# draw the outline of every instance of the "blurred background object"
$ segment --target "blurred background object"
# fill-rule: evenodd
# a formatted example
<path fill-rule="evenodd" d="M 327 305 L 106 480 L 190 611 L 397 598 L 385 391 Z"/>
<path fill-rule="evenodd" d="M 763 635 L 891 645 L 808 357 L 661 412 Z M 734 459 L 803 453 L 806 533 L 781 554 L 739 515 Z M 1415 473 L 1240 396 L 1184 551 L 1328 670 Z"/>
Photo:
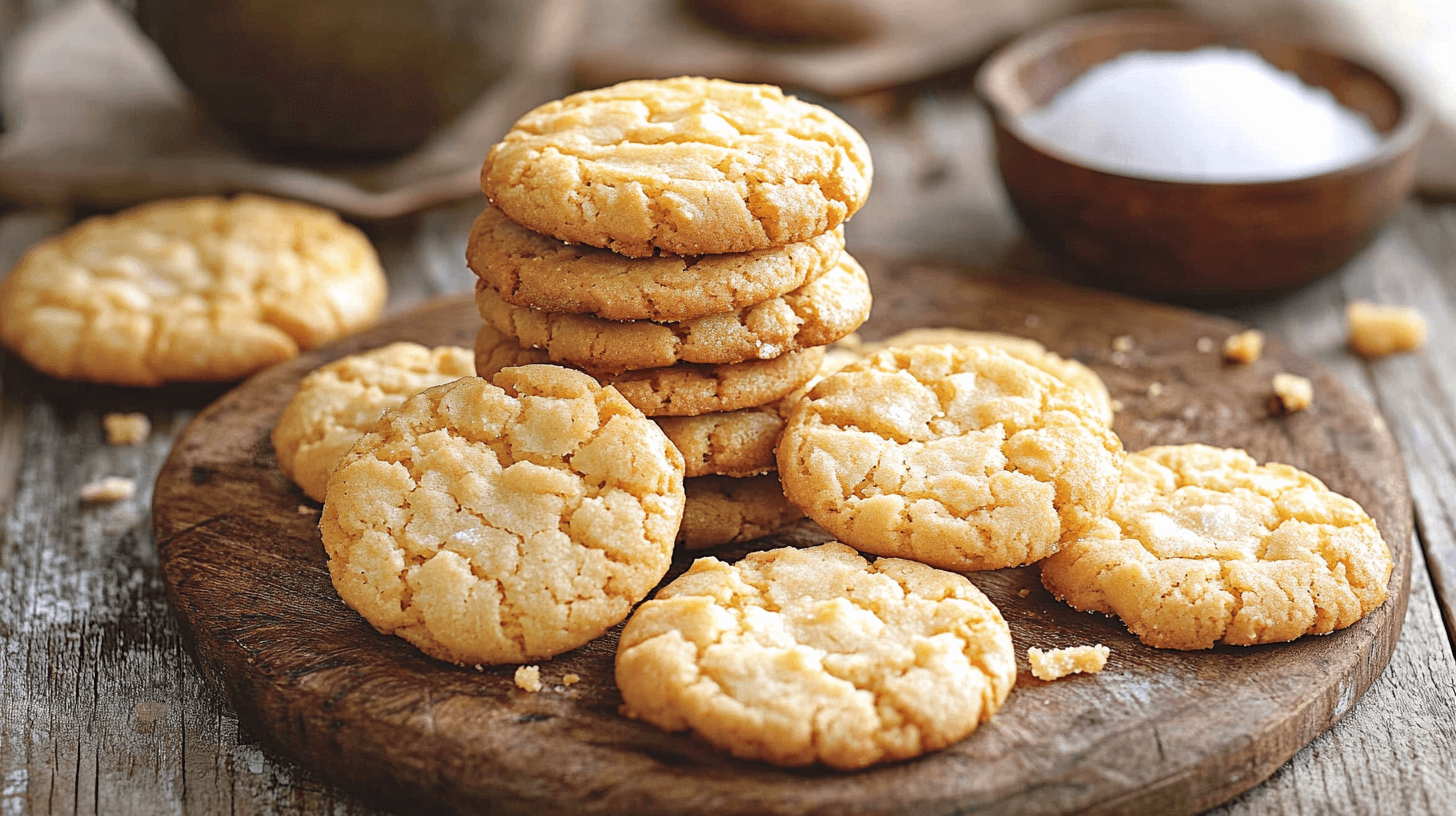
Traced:
<path fill-rule="evenodd" d="M 1417 182 L 1422 191 L 1456 195 L 1456 24 L 1456 2 L 1430 0 L 1383 4 L 1360 0 L 746 0 L 321 0 L 299 3 L 269 0 L 0 0 L 0 23 L 17 34 L 4 42 L 5 135 L 0 140 L 0 197 L 14 202 L 119 207 L 159 197 L 247 190 L 310 201 L 361 219 L 389 218 L 451 199 L 477 195 L 476 173 L 483 153 L 526 109 L 570 91 L 636 77 L 694 74 L 775 84 L 843 102 L 885 90 L 884 101 L 927 79 L 960 81 L 999 44 L 1072 13 L 1113 8 L 1182 7 L 1223 24 L 1326 41 L 1392 73 L 1425 99 L 1439 119 L 1424 147 Z M 152 37 L 143 34 L 123 4 L 129 2 Z"/>
<path fill-rule="evenodd" d="M 416 148 L 437 130 L 454 119 L 508 71 L 525 42 L 533 0 L 157 0 L 132 0 L 140 28 L 157 44 L 172 69 L 204 111 L 251 146 L 272 153 L 332 159 L 393 158 Z"/>
<path fill-rule="evenodd" d="M 11 128 L 0 141 L 0 198 L 28 204 L 77 204 L 110 209 L 162 197 L 251 191 L 312 202 L 357 218 L 390 218 L 444 201 L 479 195 L 478 174 L 483 154 L 523 111 L 569 90 L 572 59 L 585 0 L 543 0 L 510 4 L 523 16 L 498 79 L 471 96 L 465 109 L 452 119 L 408 124 L 406 113 L 429 105 L 427 93 L 397 104 L 388 98 L 423 80 L 418 66 L 396 65 L 396 76 L 370 94 L 363 79 L 320 75 L 306 91 L 291 88 L 302 81 L 280 79 L 284 70 L 327 72 L 327 65 L 302 60 L 290 69 L 265 67 L 273 57 L 265 51 L 247 56 L 249 68 L 231 74 L 243 88 L 237 94 L 249 105 L 278 106 L 260 114 L 270 127 L 307 129 L 292 120 L 302 101 L 321 95 L 332 81 L 352 89 L 326 105 L 320 101 L 320 121 L 331 110 L 341 118 L 325 129 L 293 135 L 297 138 L 358 138 L 354 147 L 365 147 L 363 127 L 387 117 L 405 127 L 404 137 L 425 140 L 400 157 L 367 161 L 337 145 L 326 153 L 315 147 L 307 159 L 258 153 L 212 117 L 209 109 L 179 79 L 164 55 L 125 11 L 107 0 L 71 0 L 28 22 L 7 51 L 2 87 Z M 363 61 L 381 49 L 340 43 L 333 47 Z M 198 48 L 217 47 L 230 36 L 211 36 L 195 31 Z M 280 95 L 273 103 L 256 101 L 264 91 Z M 350 106 L 358 106 L 360 122 L 350 126 Z M 450 2 L 450 7 L 463 10 L 471 4 Z M 446 59 L 432 66 L 445 71 Z M 261 132 L 250 143 L 263 144 Z M 262 83 L 252 73 L 271 77 Z"/>
<path fill-rule="evenodd" d="M 748 39 L 804 44 L 809 43 L 846 43 L 864 40 L 882 31 L 886 23 L 883 18 L 892 11 L 884 3 L 873 0 L 682 0 L 686 7 L 709 24 Z"/>

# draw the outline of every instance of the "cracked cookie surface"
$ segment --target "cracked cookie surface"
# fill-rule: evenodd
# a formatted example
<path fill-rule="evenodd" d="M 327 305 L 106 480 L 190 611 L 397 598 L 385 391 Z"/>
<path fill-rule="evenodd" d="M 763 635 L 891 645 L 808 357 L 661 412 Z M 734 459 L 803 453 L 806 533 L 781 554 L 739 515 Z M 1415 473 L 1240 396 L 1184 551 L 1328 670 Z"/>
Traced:
<path fill-rule="evenodd" d="M 1119 494 L 1106 519 L 1040 564 L 1047 590 L 1077 609 L 1117 615 L 1148 646 L 1176 649 L 1209 649 L 1217 643 L 1244 645 L 1287 641 L 1308 634 L 1324 634 L 1353 624 L 1385 600 L 1392 563 L 1389 551 L 1374 522 L 1355 501 L 1331 491 L 1312 475 L 1285 464 L 1257 464 L 1245 451 L 1200 445 L 1158 446 L 1127 455 Z"/>
<path fill-rule="evenodd" d="M 1084 396 L 1062 381 L 993 347 L 931 345 L 887 349 L 848 365 L 816 385 L 794 408 L 777 449 L 778 468 L 788 498 L 837 538 L 866 552 L 908 558 L 946 569 L 978 570 L 1020 565 L 1042 559 L 1101 518 L 1113 499 L 1124 454 L 1120 443 Z"/>
<path fill-rule="evenodd" d="M 609 320 L 678 320 L 735 311 L 796 289 L 832 268 L 844 247 L 843 228 L 836 228 L 800 242 L 752 252 L 693 256 L 661 255 L 645 258 L 626 258 L 611 251 L 578 244 L 568 244 L 517 225 L 494 208 L 488 208 L 474 221 L 467 248 L 467 262 L 483 283 L 496 291 L 504 302 L 549 312 L 592 315 Z"/>
<path fill-rule="evenodd" d="M 683 507 L 682 459 L 658 428 L 617 394 L 581 373 L 555 365 L 506 368 L 490 382 L 472 376 L 425 390 L 389 412 L 353 446 L 330 479 L 320 525 L 333 582 L 341 597 L 379 631 L 399 635 L 433 657 L 465 665 L 527 662 L 549 657 L 585 644 L 622 620 L 667 572 Z"/>
<path fill-rule="evenodd" d="M 785 95 L 776 87 L 693 77 L 634 81 L 571 95 L 529 111 L 488 153 L 481 171 L 482 190 L 509 219 L 531 230 L 565 240 L 609 249 L 629 257 L 646 257 L 659 250 L 678 255 L 736 253 L 796 243 L 837 227 L 859 209 L 868 195 L 872 173 L 869 149 L 858 132 L 829 110 Z"/>
<path fill-rule="evenodd" d="M 831 270 L 789 293 L 735 311 L 672 322 L 606 320 L 595 316 L 546 312 L 505 303 L 494 289 L 483 285 L 476 286 L 476 302 L 482 318 L 523 347 L 545 349 L 551 361 L 579 366 L 599 373 L 664 367 L 678 363 L 725 364 L 777 357 L 794 350 L 828 344 L 852 332 L 868 318 L 872 302 L 868 280 L 859 264 L 845 252 Z"/>
<path fill-rule="evenodd" d="M 965 577 L 901 559 L 883 558 L 871 564 L 845 544 L 834 542 L 807 549 L 786 548 L 751 554 L 733 565 L 705 557 L 636 610 L 621 633 L 615 673 L 627 714 L 671 731 L 688 729 L 736 756 L 792 767 L 819 763 L 846 770 L 913 757 L 962 740 L 1000 708 L 1016 679 L 1010 631 L 996 607 Z"/>
<path fill-rule="evenodd" d="M 788 353 L 772 359 L 717 365 L 681 363 L 667 367 L 626 371 L 615 374 L 589 372 L 602 383 L 612 385 L 633 405 L 650 417 L 691 416 L 757 406 L 784 398 L 813 377 L 826 356 L 823 346 Z M 503 366 L 546 361 L 545 350 L 523 349 L 513 340 L 486 324 L 478 332 L 475 347 L 477 375 L 490 377 Z"/>
<path fill-rule="evenodd" d="M 738 478 L 721 476 L 704 476 L 688 478 L 684 481 L 686 503 L 677 541 L 684 549 L 701 549 L 748 541 L 770 535 L 804 517 L 804 512 L 786 499 L 778 475 L 768 474 Z"/>
<path fill-rule="evenodd" d="M 969 330 L 952 327 L 910 329 L 879 341 L 848 347 L 862 355 L 868 355 L 886 348 L 941 343 L 956 345 L 989 345 L 1000 349 L 1015 357 L 1067 382 L 1089 399 L 1105 424 L 1110 427 L 1114 418 L 1113 403 L 1105 384 L 1097 373 L 1079 361 L 1061 356 L 1048 350 L 1040 343 L 1029 338 L 1009 334 Z"/>
<path fill-rule="evenodd" d="M 229 199 L 206 197 L 161 201 L 106 216 L 93 217 L 27 251 L 0 288 L 0 340 L 38 370 L 58 378 L 132 386 L 155 386 L 166 382 L 235 380 L 374 322 L 386 300 L 386 280 L 369 239 L 331 212 L 314 206 L 249 195 Z"/>
<path fill-rule="evenodd" d="M 271 437 L 280 469 L 312 499 L 323 502 L 329 475 L 354 442 L 375 425 L 384 410 L 401 404 L 406 398 L 427 388 L 476 374 L 471 350 L 452 346 L 430 348 L 414 343 L 400 342 L 337 359 L 307 374 L 275 423 Z"/>

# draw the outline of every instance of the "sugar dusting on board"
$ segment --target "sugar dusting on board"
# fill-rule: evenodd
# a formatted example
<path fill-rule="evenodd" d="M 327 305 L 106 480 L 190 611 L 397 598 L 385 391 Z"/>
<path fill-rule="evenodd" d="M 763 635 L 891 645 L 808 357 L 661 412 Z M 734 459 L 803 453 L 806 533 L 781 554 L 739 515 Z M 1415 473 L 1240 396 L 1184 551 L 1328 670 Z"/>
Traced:
<path fill-rule="evenodd" d="M 1184 52 L 1132 52 L 1091 68 L 1043 107 L 1027 113 L 1021 122 L 1030 134 L 1098 168 L 1113 172 L 1171 180 L 1221 182 L 1267 181 L 1308 176 L 1349 164 L 1375 151 L 1381 137 L 1364 117 L 1340 105 L 1327 90 L 1306 85 L 1295 75 L 1277 69 L 1252 52 L 1222 47 L 1210 47 Z"/>

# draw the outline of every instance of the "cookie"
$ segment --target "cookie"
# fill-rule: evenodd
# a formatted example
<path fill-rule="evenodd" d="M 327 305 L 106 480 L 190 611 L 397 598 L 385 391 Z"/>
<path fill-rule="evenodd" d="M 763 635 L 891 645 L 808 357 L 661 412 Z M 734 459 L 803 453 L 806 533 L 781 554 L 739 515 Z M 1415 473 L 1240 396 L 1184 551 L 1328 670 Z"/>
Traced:
<path fill-rule="evenodd" d="M 602 383 L 613 385 L 628 401 L 651 417 L 696 415 L 762 405 L 785 397 L 814 376 L 824 358 L 824 347 L 813 347 L 768 360 L 754 360 L 736 364 L 706 365 L 682 363 L 668 367 L 622 372 L 614 375 L 593 373 Z M 478 333 L 475 347 L 477 375 L 489 377 L 502 368 L 502 360 L 541 362 L 546 356 L 544 350 L 522 349 L 487 323 Z"/>
<path fill-rule="evenodd" d="M 816 374 L 824 357 L 824 347 L 819 346 L 788 353 L 776 358 L 721 365 L 679 364 L 663 368 L 628 371 L 600 378 L 612 384 L 634 405 L 651 417 L 699 415 L 761 405 L 784 398 Z"/>
<path fill-rule="evenodd" d="M 1124 454 L 1120 442 L 1083 395 L 1062 381 L 994 347 L 931 345 L 882 350 L 820 381 L 794 408 L 776 451 L 786 495 L 831 534 L 863 551 L 909 558 L 946 569 L 978 570 L 1020 565 L 1042 559 L 1101 518 L 1113 499 Z"/>
<path fill-rule="evenodd" d="M 329 481 L 320 527 L 334 584 L 342 599 L 382 633 L 399 635 L 433 657 L 460 664 L 524 663 L 546 658 L 582 645 L 618 623 L 666 574 L 683 508 L 682 460 L 660 430 L 610 388 L 603 388 L 585 374 L 557 366 L 539 365 L 504 369 L 490 382 L 472 376 L 427 389 L 385 413 L 378 426 L 353 445 Z"/>
<path fill-rule="evenodd" d="M 545 350 L 521 348 L 514 340 L 502 334 L 487 324 L 478 331 L 473 347 L 476 374 L 487 379 L 506 367 L 536 364 L 550 363 Z"/>
<path fill-rule="evenodd" d="M 470 350 L 452 346 L 430 348 L 414 343 L 400 342 L 338 359 L 307 374 L 275 423 L 271 438 L 280 469 L 312 499 L 323 502 L 327 481 L 335 466 L 358 438 L 373 427 L 383 412 L 423 389 L 474 374 L 474 357 Z"/>
<path fill-rule="evenodd" d="M 684 479 L 686 503 L 676 543 L 686 549 L 701 549 L 749 541 L 776 533 L 788 525 L 804 517 L 804 512 L 788 501 L 777 476 L 769 474 L 739 478 L 719 476 L 704 476 Z"/>
<path fill-rule="evenodd" d="M 1153 647 L 1186 650 L 1211 648 L 1217 643 L 1244 645 L 1287 641 L 1308 634 L 1324 634 L 1353 624 L 1384 601 L 1393 562 L 1374 521 L 1354 501 L 1331 491 L 1312 475 L 1285 464 L 1257 464 L 1245 451 L 1198 445 L 1153 447 L 1127 456 L 1120 491 L 1107 518 L 1041 563 L 1042 581 L 1049 591 L 1076 609 L 1117 615 L 1142 642 Z"/>
<path fill-rule="evenodd" d="M 33 367 L 53 377 L 129 386 L 154 386 L 172 381 L 233 381 L 327 341 L 365 327 L 377 318 L 386 300 L 386 281 L 375 251 L 363 233 L 319 207 L 242 194 L 232 199 L 209 197 L 161 201 L 85 221 L 27 251 L 0 288 L 0 340 Z"/>
<path fill-rule="evenodd" d="M 622 631 L 616 658 L 616 679 L 627 714 L 672 732 L 687 729 L 738 757 L 793 767 L 819 763 L 848 771 L 944 748 L 965 737 L 1000 708 L 1015 681 L 1015 660 L 1008 626 L 995 606 L 965 577 L 902 559 L 882 558 L 871 564 L 845 544 L 833 542 L 806 549 L 785 548 L 751 554 L 732 566 L 707 556 L 637 609 Z"/>
<path fill-rule="evenodd" d="M 1113 402 L 1104 382 L 1093 370 L 1076 360 L 1065 358 L 1048 350 L 1039 342 L 1023 337 L 995 332 L 983 332 L 950 327 L 911 329 L 875 342 L 847 346 L 863 355 L 871 354 L 884 348 L 943 343 L 958 345 L 990 345 L 1063 380 L 1081 392 L 1091 401 L 1106 425 L 1111 426 L 1114 418 Z"/>
<path fill-rule="evenodd" d="M 785 420 L 778 401 L 767 405 L 684 417 L 656 417 L 656 421 L 668 437 L 684 456 L 686 477 L 717 475 L 732 477 L 746 477 L 776 470 L 775 448 Z"/>
<path fill-rule="evenodd" d="M 845 252 L 833 269 L 792 292 L 736 311 L 666 323 L 647 321 L 613 321 L 587 315 L 551 313 L 508 304 L 489 286 L 477 286 L 476 299 L 482 318 L 524 347 L 545 349 L 552 361 L 579 366 L 597 373 L 670 366 L 677 363 L 724 364 L 777 357 L 787 352 L 830 343 L 852 332 L 868 318 L 871 305 L 870 285 L 861 266 Z"/>
<path fill-rule="evenodd" d="M 571 95 L 529 111 L 489 152 L 482 167 L 481 187 L 493 205 L 511 220 L 535 232 L 639 258 L 661 251 L 679 255 L 734 253 L 794 244 L 833 229 L 858 210 L 869 194 L 872 172 L 870 153 L 861 135 L 831 111 L 786 95 L 776 87 L 693 77 L 634 81 Z"/>
<path fill-rule="evenodd" d="M 832 268 L 844 246 L 843 228 L 836 228 L 794 244 L 751 252 L 685 257 L 668 254 L 634 260 L 600 248 L 562 242 L 524 228 L 507 219 L 496 208 L 488 208 L 474 221 L 465 255 L 471 269 L 507 303 L 551 312 L 595 315 L 603 319 L 671 321 L 734 311 L 792 291 Z"/>

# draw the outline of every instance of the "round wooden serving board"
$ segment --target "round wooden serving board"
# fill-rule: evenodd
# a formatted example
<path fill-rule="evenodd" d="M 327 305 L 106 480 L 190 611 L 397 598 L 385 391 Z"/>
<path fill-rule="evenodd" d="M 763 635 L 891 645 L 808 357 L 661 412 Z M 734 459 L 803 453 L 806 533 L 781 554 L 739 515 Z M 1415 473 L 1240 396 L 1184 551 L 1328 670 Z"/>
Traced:
<path fill-rule="evenodd" d="M 480 323 L 469 296 L 437 302 L 355 337 L 258 375 L 205 409 L 180 437 L 156 483 L 153 521 L 169 596 L 204 673 L 225 690 L 247 729 L 272 747 L 368 798 L 410 812 L 632 814 L 869 814 L 1198 812 L 1257 784 L 1346 712 L 1384 668 L 1395 645 L 1408 596 L 1412 519 L 1404 466 L 1380 416 L 1326 373 L 1274 341 L 1252 366 L 1225 366 L 1217 351 L 1199 352 L 1240 327 L 1223 319 L 1093 291 L 975 276 L 964 270 L 904 263 L 869 262 L 876 309 L 861 335 L 870 340 L 913 326 L 952 325 L 1025 334 L 1096 369 L 1123 406 L 1114 427 L 1130 451 L 1158 443 L 1200 442 L 1246 448 L 1258 461 L 1283 461 L 1305 469 L 1363 505 L 1377 521 L 1395 560 L 1388 602 L 1350 629 L 1286 644 L 1188 653 L 1144 648 L 1116 619 L 1071 611 L 1041 588 L 1035 566 L 970 575 L 1009 619 L 1022 670 L 1001 712 L 961 743 L 919 759 L 853 773 L 776 767 L 734 760 L 687 734 L 669 734 L 619 715 L 612 670 L 617 631 L 539 666 L 545 689 L 532 695 L 513 685 L 514 666 L 462 668 L 433 661 L 397 637 L 380 635 L 340 601 L 331 586 L 316 526 L 318 509 L 278 472 L 269 440 L 270 429 L 301 375 L 332 358 L 395 340 L 470 345 Z M 1113 650 L 1105 671 L 1044 684 L 1027 672 L 1024 650 L 1101 642 Z M 1312 378 L 1316 403 L 1304 413 L 1272 419 L 1265 410 L 1272 376 L 1282 370 Z M 731 559 L 752 548 L 823 541 L 825 534 L 806 521 L 787 534 L 718 554 Z M 1113 337 L 1132 337 L 1132 349 L 1114 353 Z"/>

